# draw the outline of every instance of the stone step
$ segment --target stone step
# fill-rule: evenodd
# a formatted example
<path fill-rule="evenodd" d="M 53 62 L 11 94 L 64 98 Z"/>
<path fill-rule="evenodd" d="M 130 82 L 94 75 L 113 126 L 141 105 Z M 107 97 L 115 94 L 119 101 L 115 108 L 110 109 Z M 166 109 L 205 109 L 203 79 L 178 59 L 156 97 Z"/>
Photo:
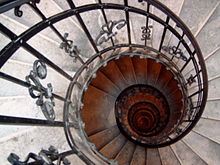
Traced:
<path fill-rule="evenodd" d="M 29 44 L 38 51 L 44 56 L 51 60 L 54 63 L 60 67 L 64 69 L 66 69 L 71 71 L 75 70 L 77 65 L 81 65 L 81 63 L 77 62 L 79 63 L 74 64 L 72 57 L 65 53 L 65 51 L 60 49 L 59 46 L 60 43 L 54 41 L 40 34 L 38 34 L 33 37 L 27 42 Z M 18 31 L 24 32 L 27 28 L 29 28 L 13 20 L 10 19 L 12 18 L 5 17 L 1 16 L 3 17 L 0 17 L 1 22 L 5 25 L 12 31 L 16 33 Z M 34 59 L 36 59 L 32 54 L 22 48 L 19 49 L 19 50 L 15 52 L 15 54 L 10 58 L 12 59 L 19 60 L 19 61 L 31 63 Z M 76 65 L 75 67 L 73 66 Z"/>
<path fill-rule="evenodd" d="M 206 22 L 207 18 L 212 11 L 215 7 L 218 2 L 219 4 L 218 0 L 214 0 L 210 2 L 209 2 L 205 0 L 195 0 L 193 1 L 189 0 L 185 0 L 181 11 L 179 16 L 183 21 L 190 29 L 193 33 L 194 34 L 199 33 L 196 31 L 198 31 L 204 26 L 204 22 Z"/>
<path fill-rule="evenodd" d="M 216 7 L 211 16 L 208 20 L 204 27 L 201 30 L 196 38 L 199 44 L 203 54 L 205 57 L 208 53 L 209 54 L 214 50 L 220 46 L 220 40 L 218 36 L 218 35 L 220 32 L 220 22 L 219 24 L 220 16 L 220 3 L 218 0 L 218 4 L 217 2 Z M 210 39 L 211 37 L 211 41 Z"/>
<path fill-rule="evenodd" d="M 209 79 L 218 75 L 219 75 L 219 70 L 218 65 L 219 67 L 220 59 L 219 55 L 220 53 L 220 49 L 218 50 L 211 56 L 205 61 L 207 70 L 208 73 L 207 73 L 209 77 Z"/>
<path fill-rule="evenodd" d="M 181 162 L 181 164 L 186 165 L 192 165 L 196 164 L 203 165 L 207 165 L 207 163 L 202 159 L 188 146 L 182 141 L 178 141 L 178 142 L 172 145 L 171 147 L 175 152 L 178 156 L 178 157 Z"/>
<path fill-rule="evenodd" d="M 112 62 L 109 62 L 107 67 L 102 68 L 103 73 L 115 84 L 117 84 L 117 85 L 120 89 L 124 89 L 126 85 L 127 87 L 128 85 L 128 84 L 124 76 L 120 70 L 118 66 L 115 61 L 110 61 Z M 118 77 L 121 77 L 121 79 L 118 79 Z M 112 69 L 109 69 L 110 68 Z"/>
<path fill-rule="evenodd" d="M 171 165 L 169 164 L 181 165 L 181 164 L 177 157 L 170 146 L 166 146 L 168 147 L 159 148 L 159 150 L 158 148 L 161 159 L 161 161 L 163 165 Z"/>
<path fill-rule="evenodd" d="M 120 92 L 120 90 L 117 84 L 114 83 L 105 73 L 100 71 L 100 72 L 97 73 L 96 76 L 97 74 L 96 78 L 93 79 L 91 83 L 91 85 L 97 87 L 102 90 L 107 92 L 108 93 L 109 93 L 114 96 L 117 97 Z M 103 83 L 104 82 L 106 83 Z"/>
<path fill-rule="evenodd" d="M 209 87 L 208 99 L 215 98 L 219 98 L 220 96 L 220 90 L 217 89 L 219 89 L 218 86 L 219 88 L 220 79 L 218 76 L 217 78 L 212 80 L 213 81 L 209 81 L 208 87 Z"/>
<path fill-rule="evenodd" d="M 196 133 L 191 131 L 187 136 L 183 139 L 186 144 L 191 147 L 193 151 L 206 162 L 208 163 L 206 164 L 218 165 L 220 161 L 220 156 L 219 158 L 220 150 L 220 145 L 217 143 L 207 138 Z"/>
<path fill-rule="evenodd" d="M 135 149 L 135 145 L 134 143 L 127 140 L 127 142 L 126 143 L 117 155 L 115 159 L 118 163 L 120 165 L 130 164 L 130 163 L 132 159 L 133 154 Z"/>
<path fill-rule="evenodd" d="M 28 94 L 27 96 L 19 96 L 5 97 L 1 97 L 0 100 L 1 109 L 0 112 L 1 115 L 16 117 L 18 117 L 38 119 L 46 120 L 46 119 L 40 107 L 36 105 L 36 100 L 31 98 Z M 28 129 L 30 129 L 34 126 L 29 126 L 21 125 L 23 126 L 15 125 L 0 125 L 1 132 L 0 133 L 0 138 L 3 139 L 7 137 L 12 135 Z M 63 108 L 64 102 L 56 99 L 55 101 L 55 105 L 54 109 L 56 117 L 55 120 L 58 121 L 62 121 L 63 119 Z"/>
<path fill-rule="evenodd" d="M 206 104 L 206 106 L 202 116 L 205 118 L 210 118 L 215 120 L 219 120 L 220 122 L 220 114 L 219 110 L 220 106 L 220 99 L 218 100 L 208 101 Z"/>
<path fill-rule="evenodd" d="M 110 128 L 97 133 L 93 135 L 89 136 L 89 140 L 93 143 L 94 143 L 97 149 L 98 150 L 105 146 L 107 144 L 112 140 L 118 135 L 119 135 L 120 132 L 116 124 L 115 126 L 114 126 Z"/>
<path fill-rule="evenodd" d="M 123 76 L 126 81 L 129 85 L 133 85 L 134 84 L 137 82 L 135 73 L 132 61 L 130 57 L 126 57 L 122 58 L 118 60 L 115 61 L 116 64 Z"/>
<path fill-rule="evenodd" d="M 126 142 L 126 138 L 121 134 L 118 135 L 118 136 L 114 138 L 111 142 L 104 146 L 100 151 L 103 155 L 107 157 L 107 158 L 114 159 L 120 151 L 122 147 L 123 147 Z"/>
<path fill-rule="evenodd" d="M 70 150 L 70 148 L 67 143 L 63 129 L 64 128 L 40 127 L 31 127 L 34 129 L 29 129 L 28 131 L 24 131 L 9 138 L 5 141 L 0 141 L 0 149 L 5 152 L 1 152 L 0 157 L 1 162 L 6 165 L 10 165 L 10 164 L 7 160 L 7 158 L 11 152 L 18 154 L 22 161 L 23 159 L 24 161 L 29 152 L 38 153 L 42 148 L 47 149 L 52 145 L 59 149 L 59 152 Z"/>
<path fill-rule="evenodd" d="M 162 165 L 161 159 L 160 156 L 158 149 L 152 149 L 148 148 L 147 150 L 147 154 L 146 163 L 148 165 L 150 164 L 151 165 L 151 164 L 156 165 Z"/>
<path fill-rule="evenodd" d="M 82 110 L 82 118 L 85 123 L 85 129 L 88 135 L 94 134 L 98 132 L 108 128 L 116 124 L 115 118 L 109 118 L 109 114 L 112 113 L 114 113 L 114 103 L 116 99 L 116 98 L 104 91 L 91 85 L 90 85 L 87 90 L 84 96 L 83 100 L 84 106 Z M 95 98 L 102 98 L 101 100 Z"/>
<path fill-rule="evenodd" d="M 1 68 L 1 72 L 5 73 L 14 77 L 22 80 L 26 82 L 25 77 L 29 75 L 31 70 L 33 69 L 33 66 L 27 63 L 25 63 L 13 60 L 8 60 L 5 65 Z M 64 77 L 55 71 L 47 67 L 47 75 L 46 79 L 40 81 L 44 87 L 47 87 L 46 83 L 51 83 L 53 88 L 53 92 L 56 93 L 60 93 L 65 92 L 70 82 Z M 24 87 L 8 81 L 3 79 L 1 79 L 2 88 L 1 89 L 0 96 L 11 96 L 28 95 L 28 89 Z M 63 81 L 62 82 L 62 83 L 59 82 Z M 7 89 L 11 88 L 10 89 L 10 90 Z"/>
<path fill-rule="evenodd" d="M 138 145 L 137 144 L 132 158 L 132 159 L 130 164 L 133 165 L 145 165 L 146 163 L 146 150 L 145 148 Z"/>
<path fill-rule="evenodd" d="M 23 5 L 22 5 L 20 9 L 23 13 L 24 14 L 20 17 L 15 16 L 14 11 L 14 9 L 8 11 L 3 14 L 3 15 L 8 17 L 9 18 L 22 25 L 25 27 L 31 27 L 38 23 L 38 22 L 42 21 L 42 20 L 32 9 L 29 5 L 25 4 Z M 60 41 L 60 40 L 56 34 L 49 28 L 47 29 L 42 31 L 42 34 L 53 40 L 58 41 L 56 42 Z M 55 12 L 57 8 L 53 6 L 54 7 L 53 9 Z M 51 5 L 53 5 L 52 2 Z"/>
<path fill-rule="evenodd" d="M 218 127 L 220 122 L 220 121 L 211 120 L 202 118 L 203 119 L 200 119 L 196 126 L 195 126 L 193 130 L 198 133 L 203 135 L 208 138 L 214 141 L 219 144 L 220 144 L 220 128 Z M 215 129 L 210 129 L 210 128 L 214 128 Z"/>

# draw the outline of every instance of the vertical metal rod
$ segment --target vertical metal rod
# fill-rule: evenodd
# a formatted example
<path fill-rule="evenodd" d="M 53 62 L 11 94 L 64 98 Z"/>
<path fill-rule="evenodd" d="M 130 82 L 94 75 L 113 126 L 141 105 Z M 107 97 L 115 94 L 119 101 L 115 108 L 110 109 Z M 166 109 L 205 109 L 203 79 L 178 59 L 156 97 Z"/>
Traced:
<path fill-rule="evenodd" d="M 129 18 L 128 5 L 128 0 L 124 0 L 125 8 L 125 12 L 127 25 L 128 41 L 130 45 L 131 43 L 131 34 L 130 25 Z"/>
<path fill-rule="evenodd" d="M 106 25 L 108 25 L 108 22 L 106 14 L 103 8 L 101 9 L 102 13 L 102 14 L 104 18 Z M 112 46 L 114 46 L 114 42 L 112 37 L 111 36 L 110 40 L 111 38 Z M 102 1 L 100 0 L 98 0 L 99 4 L 102 4 Z M 107 26 L 108 30 L 109 31 L 110 31 L 109 26 Z"/>
<path fill-rule="evenodd" d="M 192 53 L 192 57 L 189 58 L 180 70 L 180 73 L 182 73 L 182 72 L 192 59 L 194 56 L 196 52 L 195 51 Z"/>
<path fill-rule="evenodd" d="M 149 16 L 147 15 L 146 18 L 146 28 L 148 28 L 149 20 Z M 147 13 L 148 15 L 149 14 L 150 6 L 149 2 L 148 4 L 147 2 Z M 147 38 L 145 38 L 145 43 L 144 43 L 146 47 L 147 43 Z"/>
<path fill-rule="evenodd" d="M 180 39 L 179 40 L 178 45 L 177 43 L 176 49 L 174 53 L 176 53 L 177 49 L 178 50 L 181 43 L 185 34 L 184 35 L 184 31 Z M 171 61 L 173 60 L 174 56 L 172 56 Z"/>
<path fill-rule="evenodd" d="M 162 36 L 159 48 L 159 51 L 161 51 L 165 37 L 167 29 L 167 27 L 170 19 L 169 16 L 168 17 L 167 15 L 166 22 L 167 25 L 164 26 L 164 30 Z"/>
<path fill-rule="evenodd" d="M 197 94 L 198 94 L 203 91 L 203 87 L 202 89 L 197 91 L 197 92 L 194 93 L 187 97 L 190 98 L 196 95 Z"/>
<path fill-rule="evenodd" d="M 88 38 L 91 44 L 96 52 L 97 53 L 99 53 L 99 51 L 92 37 L 85 24 L 82 18 L 79 13 L 74 14 L 76 15 L 76 17 L 84 31 Z M 75 9 L 76 7 L 72 0 L 67 0 L 68 3 L 71 9 Z"/>

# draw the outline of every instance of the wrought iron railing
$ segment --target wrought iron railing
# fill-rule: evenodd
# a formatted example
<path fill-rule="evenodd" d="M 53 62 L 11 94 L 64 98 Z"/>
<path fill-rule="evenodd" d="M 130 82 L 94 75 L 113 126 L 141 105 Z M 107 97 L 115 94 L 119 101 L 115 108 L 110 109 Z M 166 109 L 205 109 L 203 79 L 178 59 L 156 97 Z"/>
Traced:
<path fill-rule="evenodd" d="M 21 86 L 26 87 L 28 92 L 32 98 L 37 99 L 36 103 L 41 109 L 46 119 L 39 119 L 0 115 L 0 124 L 9 125 L 27 125 L 47 127 L 63 127 L 66 135 L 67 140 L 72 150 L 71 154 L 77 154 L 86 164 L 94 164 L 92 158 L 93 153 L 106 162 L 113 165 L 115 162 L 105 157 L 97 151 L 94 145 L 90 143 L 84 130 L 84 124 L 81 117 L 81 110 L 83 106 L 82 97 L 88 86 L 90 80 L 96 76 L 96 73 L 99 68 L 106 65 L 109 61 L 126 56 L 138 56 L 141 58 L 151 58 L 166 66 L 175 76 L 180 85 L 184 98 L 184 107 L 181 119 L 175 127 L 155 144 L 151 144 L 155 147 L 158 147 L 172 144 L 186 135 L 195 125 L 198 121 L 204 109 L 207 97 L 207 77 L 205 65 L 201 51 L 195 39 L 190 31 L 182 21 L 170 10 L 158 1 L 152 0 L 146 0 L 132 1 L 124 0 L 123 3 L 104 3 L 100 0 L 96 3 L 76 6 L 72 0 L 66 0 L 70 8 L 47 18 L 38 6 L 39 1 L 35 0 L 17 0 L 1 2 L 0 13 L 3 13 L 9 10 L 14 10 L 16 16 L 22 17 L 21 5 L 28 4 L 31 8 L 42 20 L 22 33 L 17 35 L 4 24 L 0 22 L 0 32 L 12 41 L 0 51 L 0 68 L 2 68 L 7 62 L 21 47 L 32 55 L 37 58 L 29 75 L 24 75 L 25 80 L 20 79 L 2 71 L 0 73 L 1 78 Z M 50 28 L 57 35 L 60 40 L 60 48 L 73 58 L 73 62 L 80 62 L 80 67 L 73 76 L 59 66 L 41 52 L 41 50 L 35 49 L 28 41 L 41 32 L 46 28 Z M 92 48 L 94 53 L 88 58 L 81 54 L 79 45 L 75 45 L 76 41 L 71 39 L 68 33 L 62 34 L 55 24 L 72 17 L 76 20 L 83 31 Z M 47 75 L 47 67 L 52 69 L 62 76 L 69 82 L 69 86 L 66 90 L 66 95 L 60 95 L 53 92 L 53 84 L 48 83 L 46 87 L 42 85 L 41 80 L 45 79 Z M 95 11 L 100 12 L 103 20 L 103 25 L 94 28 L 101 30 L 94 36 L 92 32 L 91 26 L 87 25 L 82 14 Z M 63 121 L 56 120 L 56 115 L 54 111 L 56 107 L 56 100 L 64 101 L 63 117 Z M 154 30 L 154 22 L 161 26 L 161 39 L 156 41 L 160 44 L 156 45 L 153 42 L 152 34 Z M 139 29 L 132 29 L 132 20 L 131 15 L 142 16 L 144 25 L 139 27 Z M 109 19 L 109 15 L 114 12 L 120 14 L 121 18 L 113 20 Z M 120 40 L 120 34 L 123 30 L 126 34 L 126 41 Z M 20 163 L 16 155 L 11 155 L 9 159 L 18 163 Z M 72 130 L 73 128 L 81 139 L 78 143 Z M 160 13 L 152 13 L 152 8 L 157 9 Z M 35 155 L 36 161 L 41 161 L 41 159 Z M 176 43 L 170 43 L 171 39 L 175 39 Z M 141 52 L 146 51 L 150 51 L 147 55 Z M 90 154 L 82 152 L 86 149 Z M 28 160 L 22 163 L 28 164 Z M 52 158 L 47 156 L 48 160 Z"/>

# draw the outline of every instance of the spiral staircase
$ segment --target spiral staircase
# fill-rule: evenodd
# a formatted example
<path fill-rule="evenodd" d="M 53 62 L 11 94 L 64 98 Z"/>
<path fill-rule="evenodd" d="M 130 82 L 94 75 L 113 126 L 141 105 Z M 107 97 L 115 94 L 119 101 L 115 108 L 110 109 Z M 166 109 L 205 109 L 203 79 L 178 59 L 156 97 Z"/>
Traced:
<path fill-rule="evenodd" d="M 220 120 L 219 106 L 220 95 L 218 87 L 220 74 L 218 65 L 220 61 L 220 4 L 219 0 L 159 0 L 82 0 L 1 0 L 0 5 L 0 85 L 0 163 L 6 165 L 74 165 L 88 164 L 135 165 L 188 165 L 201 164 L 218 165 L 220 161 L 220 130 L 218 125 Z"/>

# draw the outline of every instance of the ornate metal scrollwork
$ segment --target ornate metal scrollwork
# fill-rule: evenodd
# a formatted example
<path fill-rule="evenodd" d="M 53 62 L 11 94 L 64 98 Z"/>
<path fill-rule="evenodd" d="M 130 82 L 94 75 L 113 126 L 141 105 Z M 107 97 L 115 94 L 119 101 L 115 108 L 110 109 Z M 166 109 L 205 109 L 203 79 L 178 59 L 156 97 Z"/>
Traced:
<path fill-rule="evenodd" d="M 14 12 L 15 16 L 20 17 L 22 17 L 23 13 L 22 9 L 21 11 L 20 8 L 22 6 L 18 6 L 14 8 Z M 36 6 L 36 3 L 39 3 L 41 1 L 39 0 L 32 0 L 29 2 Z"/>
<path fill-rule="evenodd" d="M 27 165 L 31 162 L 35 161 L 34 163 L 42 165 L 56 165 L 53 163 L 55 160 L 59 160 L 58 161 L 57 165 L 61 165 L 62 162 L 63 164 L 64 165 L 69 165 L 71 164 L 69 160 L 66 158 L 64 157 L 63 159 L 62 155 L 60 155 L 58 151 L 54 146 L 50 146 L 48 150 L 46 150 L 42 149 L 38 154 L 33 153 L 29 153 L 25 161 L 19 161 L 20 157 L 17 155 L 13 153 L 11 153 L 8 157 L 8 161 L 13 165 Z"/>
<path fill-rule="evenodd" d="M 191 74 L 189 78 L 188 77 L 187 82 L 191 87 L 192 83 L 196 82 L 196 81 L 192 74 Z"/>
<path fill-rule="evenodd" d="M 64 38 L 65 40 L 60 44 L 60 48 L 65 50 L 65 52 L 69 54 L 69 56 L 73 57 L 74 61 L 75 63 L 78 57 L 79 59 L 80 51 L 77 47 L 78 46 L 74 45 L 72 40 L 69 40 L 67 39 L 69 35 L 70 34 L 66 33 L 64 34 Z"/>
<path fill-rule="evenodd" d="M 39 92 L 34 92 L 34 90 L 32 84 L 29 88 L 29 93 L 31 97 L 35 99 L 37 98 L 36 104 L 41 107 L 41 109 L 43 113 L 47 120 L 54 120 L 55 118 L 55 113 L 53 108 L 55 105 L 54 101 L 52 100 L 54 99 L 52 93 L 53 89 L 51 83 L 49 83 L 47 84 L 47 88 L 43 87 L 44 86 L 40 83 L 40 79 L 45 79 L 47 75 L 47 69 L 45 63 L 40 60 L 36 60 L 33 65 L 33 70 L 31 70 L 29 75 L 27 76 L 26 77 L 26 83 L 27 81 L 30 85 L 32 81 L 37 88 Z M 46 102 L 45 100 L 46 98 Z"/>
<path fill-rule="evenodd" d="M 20 7 L 22 6 L 17 6 L 16 8 L 15 6 L 14 12 L 15 16 L 20 17 L 22 17 L 23 13 L 24 12 L 20 10 Z"/>
<path fill-rule="evenodd" d="M 150 40 L 151 38 L 151 29 L 154 27 L 150 25 L 151 26 L 146 27 L 146 26 L 141 27 L 142 31 L 142 36 L 141 40 Z"/>
<path fill-rule="evenodd" d="M 162 49 L 167 52 L 171 55 L 177 57 L 175 58 L 179 58 L 183 60 L 183 61 L 187 61 L 187 58 L 183 53 L 181 49 L 176 47 L 177 46 L 163 46 Z"/>
<path fill-rule="evenodd" d="M 126 24 L 126 20 L 122 19 L 121 20 L 115 21 L 110 21 L 106 24 L 104 24 L 101 28 L 101 30 L 98 36 L 97 36 L 95 41 L 96 45 L 100 46 L 101 45 L 105 42 L 106 42 L 111 38 L 117 34 L 119 30 L 123 28 Z"/>

